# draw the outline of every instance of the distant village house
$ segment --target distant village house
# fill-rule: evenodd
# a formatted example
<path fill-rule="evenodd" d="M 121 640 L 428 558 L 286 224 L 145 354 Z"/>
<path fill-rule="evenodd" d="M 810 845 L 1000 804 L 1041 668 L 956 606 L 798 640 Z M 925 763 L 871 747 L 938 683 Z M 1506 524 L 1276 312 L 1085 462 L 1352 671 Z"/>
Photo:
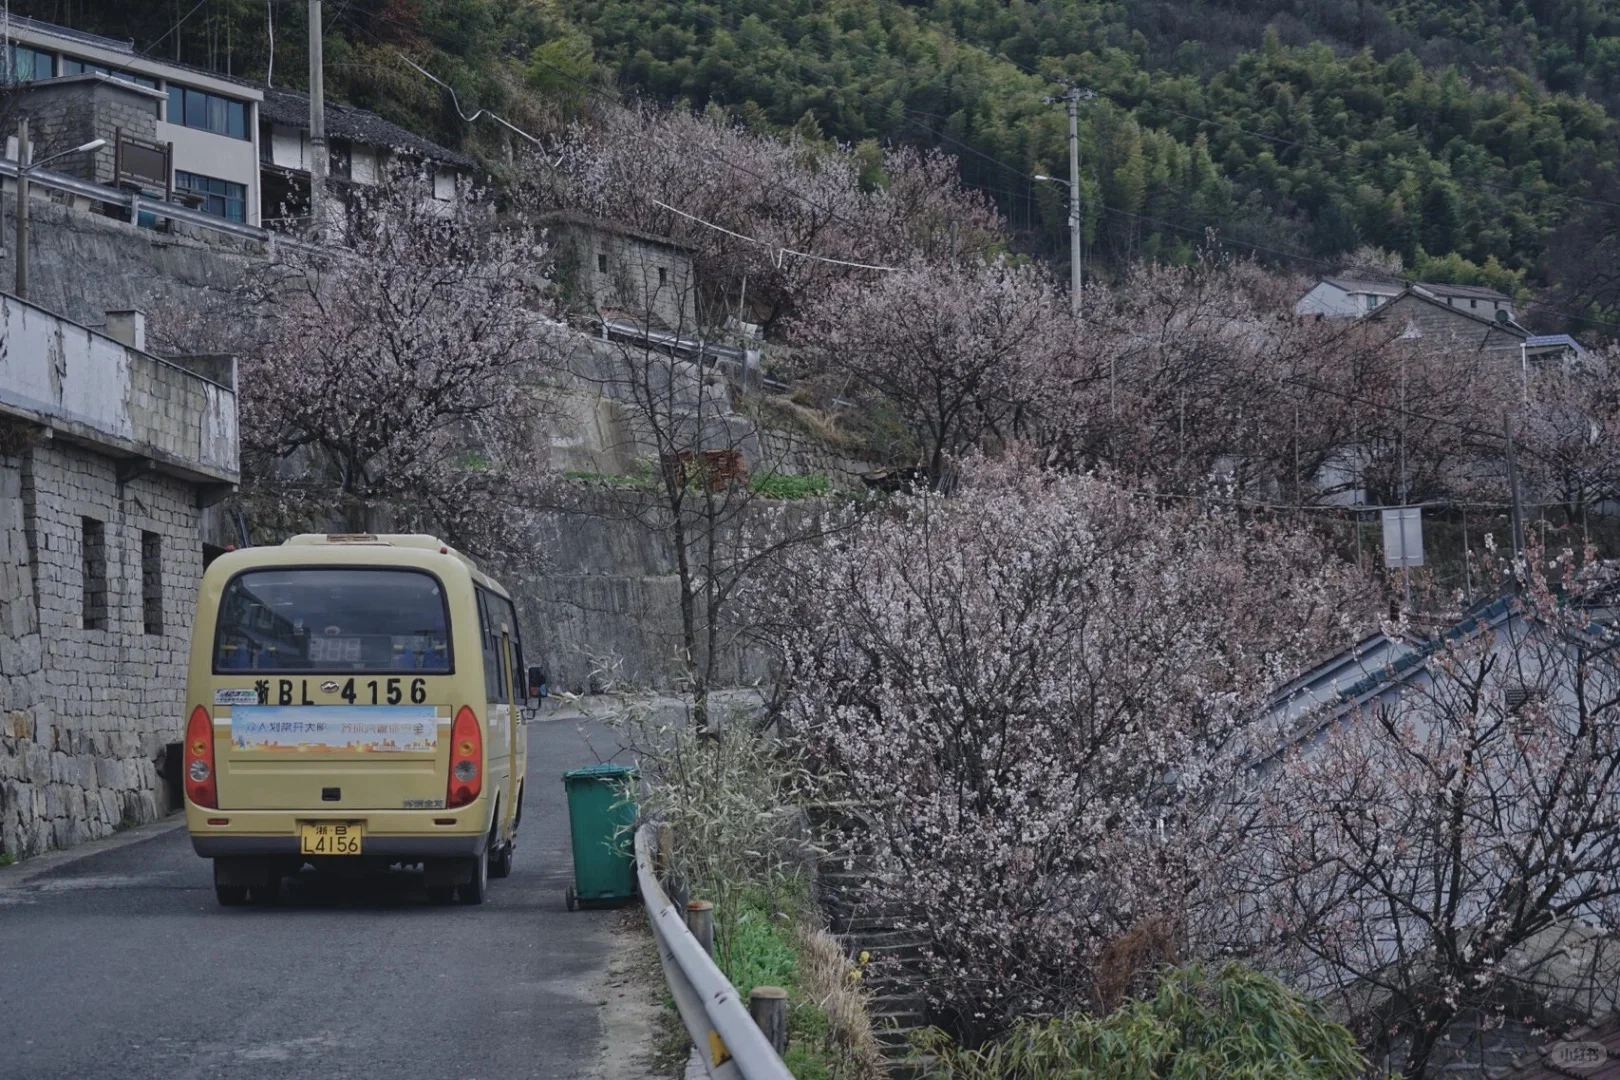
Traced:
<path fill-rule="evenodd" d="M 102 137 L 107 145 L 92 153 L 65 158 L 50 168 L 105 186 L 139 191 L 144 199 L 182 203 L 230 223 L 267 228 L 298 221 L 307 211 L 310 188 L 307 94 L 270 87 L 138 53 L 133 44 L 12 15 L 0 64 L 0 81 L 12 85 L 16 111 L 28 120 L 33 160 Z M 330 178 L 340 197 L 350 185 L 376 184 L 394 163 L 412 163 L 432 170 L 438 197 L 453 198 L 458 180 L 473 175 L 472 159 L 419 137 L 365 110 L 328 101 L 326 110 Z M 7 131 L 7 157 L 16 160 L 14 132 Z"/>

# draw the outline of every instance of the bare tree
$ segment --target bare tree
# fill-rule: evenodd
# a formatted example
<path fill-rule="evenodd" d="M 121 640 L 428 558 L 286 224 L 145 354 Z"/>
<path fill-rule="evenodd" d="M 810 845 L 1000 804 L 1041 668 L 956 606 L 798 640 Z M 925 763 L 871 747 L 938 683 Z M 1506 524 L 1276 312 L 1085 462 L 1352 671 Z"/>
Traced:
<path fill-rule="evenodd" d="M 630 276 L 647 283 L 646 292 L 615 299 L 639 310 L 594 313 L 605 336 L 579 339 L 569 367 L 577 390 L 607 406 L 612 419 L 607 472 L 576 479 L 557 506 L 566 514 L 596 514 L 636 523 L 654 536 L 673 563 L 680 633 L 673 650 L 680 685 L 693 696 L 698 726 L 707 724 L 709 690 L 741 679 L 748 630 L 731 612 L 740 591 L 760 569 L 791 548 L 824 537 L 843 517 L 816 499 L 789 501 L 774 497 L 789 486 L 773 482 L 782 474 L 784 441 L 766 431 L 740 391 L 749 376 L 744 352 L 712 341 L 700 333 L 692 280 L 683 273 L 658 286 L 650 267 L 630 267 Z M 627 258 L 633 263 L 648 257 L 632 248 Z M 738 665 L 724 678 L 721 670 L 730 662 Z"/>

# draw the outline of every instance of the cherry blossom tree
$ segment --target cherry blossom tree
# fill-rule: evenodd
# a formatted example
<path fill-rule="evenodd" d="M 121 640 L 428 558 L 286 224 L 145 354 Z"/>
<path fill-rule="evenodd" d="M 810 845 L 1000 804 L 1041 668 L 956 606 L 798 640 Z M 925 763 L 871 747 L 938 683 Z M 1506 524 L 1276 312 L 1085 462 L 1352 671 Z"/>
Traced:
<path fill-rule="evenodd" d="M 1024 1017 L 1056 1014 L 1091 1003 L 1096 959 L 1105 946 L 1142 920 L 1183 907 L 1194 857 L 1180 847 L 1201 802 L 1239 767 L 1233 738 L 1268 688 L 1307 659 L 1348 639 L 1376 605 L 1370 586 L 1302 533 L 1157 505 L 1096 478 L 1004 465 L 970 467 L 956 497 L 906 497 L 817 549 L 804 551 L 763 584 L 761 624 L 776 627 L 786 699 L 780 723 L 842 791 L 866 806 L 878 866 L 870 898 L 926 940 L 927 994 L 936 1016 L 972 1045 Z"/>
<path fill-rule="evenodd" d="M 1245 500 L 1300 505 L 1339 500 L 1359 489 L 1380 503 L 1445 495 L 1457 473 L 1489 446 L 1508 384 L 1502 364 L 1476 353 L 1439 351 L 1400 337 L 1401 327 L 1374 321 L 1294 317 L 1289 310 L 1303 285 L 1244 262 L 1208 257 L 1189 267 L 1138 267 L 1114 288 L 1093 290 L 1076 348 L 1060 357 L 1025 407 L 1023 429 L 1055 465 L 1083 468 L 1101 464 L 1140 485 L 1187 494 L 1220 494 Z"/>
<path fill-rule="evenodd" d="M 986 198 L 962 185 L 952 157 L 903 149 L 883 152 L 875 163 L 842 147 L 752 134 L 716 110 L 701 114 L 641 106 L 609 111 L 595 125 L 575 127 L 554 160 L 533 163 L 525 179 L 524 201 L 537 208 L 571 208 L 671 238 L 694 251 L 698 276 L 705 284 L 699 315 L 705 325 L 718 325 L 726 314 L 740 309 L 744 319 L 772 326 L 805 299 L 851 272 L 847 262 L 887 266 L 919 257 L 946 261 L 981 251 L 1001 240 L 1001 222 Z"/>
<path fill-rule="evenodd" d="M 251 279 L 236 318 L 246 492 L 260 522 L 300 520 L 364 531 L 383 521 L 395 528 L 434 531 L 479 555 L 522 558 L 534 543 L 526 517 L 543 476 L 550 397 L 546 382 L 558 371 L 558 323 L 547 317 L 540 299 L 542 248 L 533 229 L 497 218 L 474 191 L 448 203 L 436 200 L 427 178 L 403 173 L 381 188 L 361 196 L 332 245 L 277 244 L 268 268 Z"/>
<path fill-rule="evenodd" d="M 1524 383 L 1524 404 L 1518 413 L 1517 437 L 1520 449 L 1518 461 L 1524 487 L 1531 502 L 1550 501 L 1558 503 L 1568 525 L 1583 525 L 1589 512 L 1620 495 L 1620 368 L 1616 367 L 1617 356 L 1609 351 L 1574 365 L 1559 364 L 1529 373 Z"/>
<path fill-rule="evenodd" d="M 825 291 L 792 329 L 813 364 L 846 376 L 899 414 L 918 446 L 918 459 L 937 481 L 952 458 L 991 439 L 1009 439 L 1020 404 L 1029 399 L 1074 340 L 1075 326 L 1066 304 L 1043 271 L 1005 262 L 917 263 L 897 272 L 847 277 Z"/>
<path fill-rule="evenodd" d="M 1523 584 L 1487 611 L 1423 647 L 1430 653 L 1418 666 L 1389 674 L 1382 690 L 1326 716 L 1312 713 L 1261 769 L 1250 817 L 1237 832 L 1222 890 L 1244 901 L 1234 908 L 1231 948 L 1247 951 L 1314 992 L 1328 994 L 1409 1080 L 1439 1075 L 1448 1061 L 1439 1048 L 1455 1022 L 1473 1017 L 1520 1020 L 1544 1027 L 1615 1008 L 1620 965 L 1611 941 L 1620 927 L 1620 687 L 1612 569 L 1562 556 L 1546 561 L 1533 549 L 1517 570 Z"/>

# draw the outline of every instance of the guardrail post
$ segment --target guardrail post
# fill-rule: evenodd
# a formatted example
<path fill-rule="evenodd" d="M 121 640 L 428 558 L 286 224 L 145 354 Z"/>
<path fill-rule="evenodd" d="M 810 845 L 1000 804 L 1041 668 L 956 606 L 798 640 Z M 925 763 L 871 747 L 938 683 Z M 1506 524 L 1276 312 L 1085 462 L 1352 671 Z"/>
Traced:
<path fill-rule="evenodd" d="M 701 946 L 706 954 L 712 957 L 714 952 L 714 922 L 713 903 L 702 900 L 692 900 L 686 906 L 686 918 L 688 929 Z"/>
<path fill-rule="evenodd" d="M 655 874 L 662 881 L 668 881 L 673 868 L 673 845 L 674 839 L 673 826 L 668 823 L 662 823 L 658 826 L 657 835 L 657 852 L 655 866 Z"/>
<path fill-rule="evenodd" d="M 785 989 L 774 986 L 765 985 L 752 988 L 749 998 L 749 1011 L 755 1022 L 779 1056 L 785 1053 L 787 1040 L 787 993 Z"/>

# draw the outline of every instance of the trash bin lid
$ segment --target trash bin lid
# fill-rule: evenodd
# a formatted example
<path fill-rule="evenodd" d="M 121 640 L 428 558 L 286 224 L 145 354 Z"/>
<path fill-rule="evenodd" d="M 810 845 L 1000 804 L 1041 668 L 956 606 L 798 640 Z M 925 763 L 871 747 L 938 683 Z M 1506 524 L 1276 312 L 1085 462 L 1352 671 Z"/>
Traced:
<path fill-rule="evenodd" d="M 564 773 L 563 778 L 566 782 L 631 778 L 635 777 L 636 771 L 634 767 L 615 763 L 601 763 L 575 769 Z"/>

